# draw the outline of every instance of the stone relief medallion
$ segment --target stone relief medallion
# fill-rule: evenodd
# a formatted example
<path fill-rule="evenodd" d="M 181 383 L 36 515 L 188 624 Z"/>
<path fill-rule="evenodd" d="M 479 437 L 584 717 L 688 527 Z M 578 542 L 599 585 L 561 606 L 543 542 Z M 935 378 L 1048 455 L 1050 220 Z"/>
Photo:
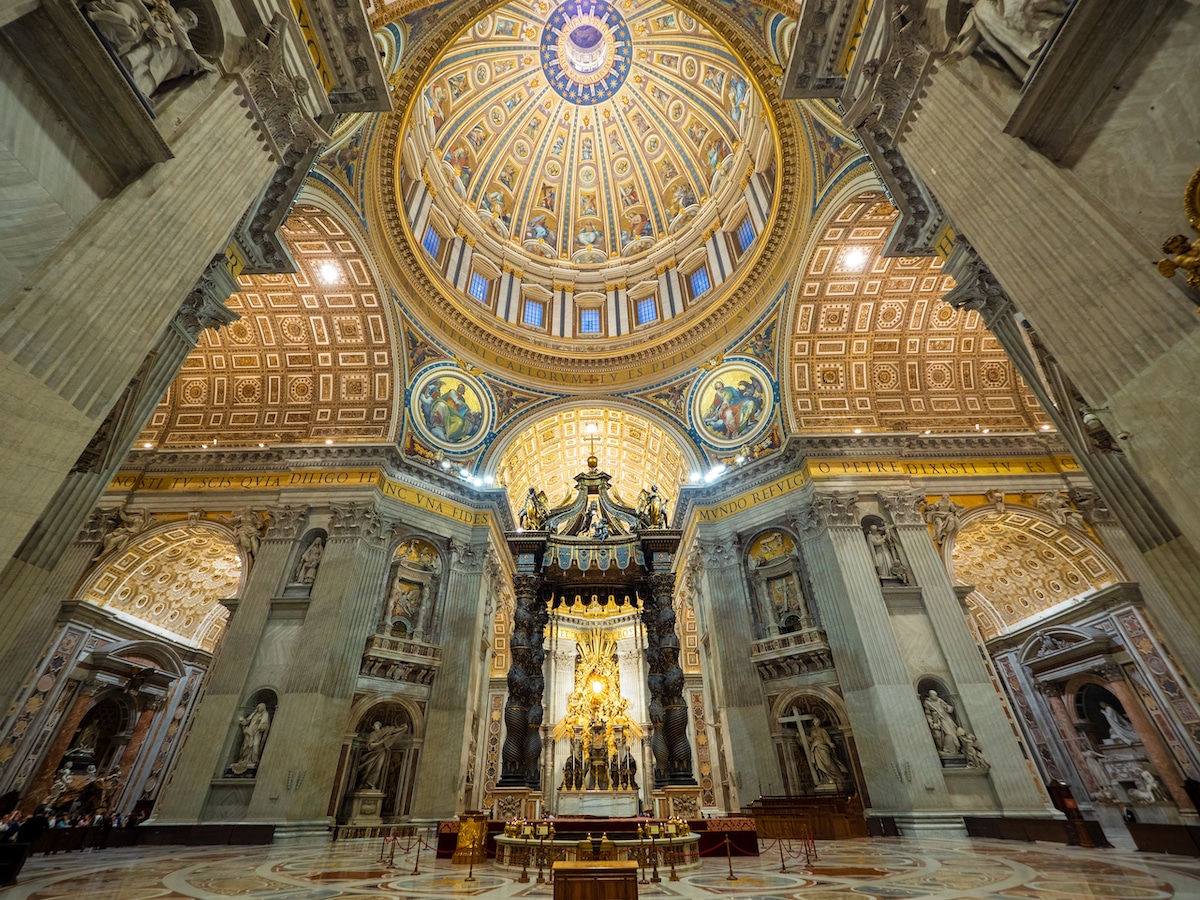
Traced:
<path fill-rule="evenodd" d="M 692 426 L 704 441 L 718 448 L 732 448 L 747 442 L 759 433 L 770 420 L 774 405 L 772 382 L 766 370 L 752 360 L 737 360 L 719 366 L 697 382 L 690 403 Z"/>
<path fill-rule="evenodd" d="M 415 378 L 411 389 L 409 403 L 412 420 L 422 437 L 445 449 L 460 452 L 473 448 L 488 435 L 493 418 L 491 397 L 475 378 L 452 365 L 440 363 L 428 367 Z"/>

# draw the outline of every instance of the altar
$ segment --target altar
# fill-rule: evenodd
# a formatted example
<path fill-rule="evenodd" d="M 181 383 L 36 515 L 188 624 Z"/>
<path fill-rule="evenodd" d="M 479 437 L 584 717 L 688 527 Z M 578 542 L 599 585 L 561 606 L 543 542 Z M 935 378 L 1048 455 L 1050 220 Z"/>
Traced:
<path fill-rule="evenodd" d="M 633 790 L 592 790 L 588 791 L 560 792 L 558 796 L 556 814 L 560 816 L 591 816 L 615 818 L 624 817 L 633 817 L 639 815 L 639 793 Z"/>

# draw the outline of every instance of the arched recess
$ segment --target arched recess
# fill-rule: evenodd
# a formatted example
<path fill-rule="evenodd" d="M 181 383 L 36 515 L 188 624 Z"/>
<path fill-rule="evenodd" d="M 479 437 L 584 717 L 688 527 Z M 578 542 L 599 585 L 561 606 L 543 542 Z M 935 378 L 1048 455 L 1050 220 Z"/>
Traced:
<path fill-rule="evenodd" d="M 843 700 L 830 688 L 813 685 L 786 692 L 778 697 L 772 705 L 770 722 L 785 793 L 791 795 L 854 793 L 863 782 L 852 732 Z"/>
<path fill-rule="evenodd" d="M 1125 580 L 1120 565 L 1088 536 L 1077 529 L 1063 528 L 1036 509 L 1008 504 L 1003 512 L 989 506 L 976 507 L 963 514 L 953 540 L 943 551 L 956 583 L 975 586 L 966 603 L 986 640 L 1011 630 L 1026 622 L 1105 586 Z"/>
<path fill-rule="evenodd" d="M 138 536 L 127 548 L 109 556 L 83 580 L 75 598 L 100 606 L 181 643 L 212 652 L 229 613 L 218 601 L 240 595 L 247 567 L 235 538 L 226 527 L 206 522 L 167 523 Z"/>
<path fill-rule="evenodd" d="M 678 490 L 701 465 L 701 458 L 692 441 L 673 421 L 643 407 L 610 397 L 598 402 L 573 398 L 550 404 L 510 421 L 485 458 L 484 471 L 494 471 L 497 482 L 507 486 L 514 514 L 529 485 L 545 491 L 552 506 L 557 505 L 574 492 L 574 475 L 587 470 L 587 458 L 594 447 L 600 469 L 612 475 L 612 485 L 624 503 L 635 504 L 640 491 L 655 483 L 671 501 L 678 497 Z M 595 437 L 587 430 L 590 424 L 596 427 Z"/>
<path fill-rule="evenodd" d="M 393 553 L 388 573 L 387 594 L 379 630 L 392 637 L 423 641 L 429 638 L 432 623 L 437 612 L 440 585 L 446 568 L 446 556 L 433 539 L 420 532 L 402 536 Z"/>
<path fill-rule="evenodd" d="M 423 736 L 423 719 L 418 708 L 407 698 L 374 695 L 357 702 L 353 715 L 352 741 L 347 759 L 347 789 L 342 808 L 342 821 L 352 821 L 359 814 L 363 799 L 374 804 L 384 822 L 400 821 L 409 815 Z"/>
<path fill-rule="evenodd" d="M 299 269 L 293 274 L 240 275 L 237 290 L 226 303 L 242 317 L 221 329 L 204 331 L 137 441 L 157 447 L 193 447 L 219 440 L 222 445 L 251 447 L 324 441 L 382 441 L 392 436 L 397 408 L 395 313 L 369 261 L 360 228 L 346 226 L 343 218 L 315 206 L 298 206 L 282 225 L 281 234 Z"/>
<path fill-rule="evenodd" d="M 744 541 L 745 551 L 744 565 L 756 603 L 755 607 L 761 630 L 759 636 L 766 637 L 792 633 L 803 629 L 817 627 L 817 615 L 808 578 L 801 558 L 797 551 L 799 539 L 791 530 L 777 525 L 771 525 L 754 532 Z"/>
<path fill-rule="evenodd" d="M 797 273 L 783 328 L 786 337 L 783 354 L 789 426 L 793 432 L 908 431 L 961 432 L 979 429 L 1031 432 L 1049 421 L 978 313 L 956 309 L 939 301 L 955 284 L 941 269 L 940 257 L 883 257 L 899 214 L 866 170 L 828 200 L 810 237 L 802 265 Z"/>

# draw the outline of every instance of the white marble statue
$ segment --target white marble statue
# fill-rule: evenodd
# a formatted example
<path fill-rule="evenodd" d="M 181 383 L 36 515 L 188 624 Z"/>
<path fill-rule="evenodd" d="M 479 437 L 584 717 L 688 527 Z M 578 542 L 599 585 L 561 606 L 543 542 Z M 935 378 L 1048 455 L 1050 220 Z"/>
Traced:
<path fill-rule="evenodd" d="M 137 510 L 129 512 L 123 506 L 116 511 L 114 528 L 104 536 L 102 546 L 101 554 L 118 553 L 126 549 L 133 539 L 148 529 L 154 522 L 152 515 L 147 510 Z"/>
<path fill-rule="evenodd" d="M 242 741 L 238 760 L 230 768 L 236 774 L 240 775 L 253 768 L 257 768 L 271 723 L 271 715 L 265 703 L 259 702 L 249 716 L 238 717 L 238 723 L 242 731 Z"/>
<path fill-rule="evenodd" d="M 828 731 L 824 727 L 820 718 L 814 715 L 807 737 L 810 762 L 817 778 L 818 785 L 838 784 L 847 773 L 847 768 L 836 758 L 836 748 Z"/>
<path fill-rule="evenodd" d="M 960 726 L 955 733 L 962 748 L 963 753 L 966 757 L 968 767 L 987 771 L 990 767 L 990 763 L 984 755 L 975 733 L 967 733 Z"/>
<path fill-rule="evenodd" d="M 1104 743 L 1118 743 L 1131 744 L 1138 740 L 1137 732 L 1131 722 L 1116 709 L 1102 700 L 1099 705 L 1101 712 L 1110 728 L 1110 736 Z"/>
<path fill-rule="evenodd" d="M 1136 768 L 1134 775 L 1138 787 L 1128 789 L 1127 793 L 1134 802 L 1145 804 L 1154 803 L 1163 798 L 1163 793 L 1156 776 L 1143 766 Z"/>
<path fill-rule="evenodd" d="M 963 59 L 982 44 L 994 53 L 1020 80 L 1024 81 L 1070 6 L 1070 0 L 976 0 L 965 20 L 956 44 L 951 50 L 951 58 Z"/>
<path fill-rule="evenodd" d="M 221 520 L 232 528 L 239 545 L 251 561 L 257 556 L 261 543 L 261 535 L 264 524 L 262 517 L 247 506 L 236 511 L 234 516 Z"/>
<path fill-rule="evenodd" d="M 945 756 L 959 755 L 962 749 L 958 734 L 958 724 L 953 716 L 954 707 L 940 697 L 936 690 L 930 688 L 923 703 L 926 718 L 939 754 Z"/>
<path fill-rule="evenodd" d="M 1047 514 L 1058 524 L 1064 526 L 1083 527 L 1083 515 L 1071 505 L 1069 500 L 1059 491 L 1048 491 L 1039 496 L 1036 502 L 1037 507 Z"/>
<path fill-rule="evenodd" d="M 199 55 L 192 45 L 189 32 L 197 27 L 198 21 L 194 12 L 188 8 L 177 9 L 164 0 L 149 3 L 142 0 L 92 0 L 85 7 L 88 16 L 119 57 L 138 89 L 148 99 L 159 86 L 180 76 L 215 71 L 215 67 Z"/>
<path fill-rule="evenodd" d="M 325 547 L 325 543 L 322 537 L 316 536 L 301 556 L 293 576 L 292 583 L 297 584 L 312 584 L 315 580 L 316 574 L 322 559 Z"/>
<path fill-rule="evenodd" d="M 358 774 L 357 789 L 379 791 L 382 787 L 390 754 L 403 739 L 408 732 L 408 724 L 384 727 L 377 720 L 373 725 L 372 731 L 365 737 L 365 747 L 358 764 Z"/>
<path fill-rule="evenodd" d="M 871 550 L 874 564 L 880 579 L 898 579 L 908 584 L 909 579 L 907 567 L 901 562 L 898 549 L 892 534 L 877 524 L 872 524 L 866 533 L 866 539 Z"/>
<path fill-rule="evenodd" d="M 1112 799 L 1114 795 L 1112 780 L 1105 764 L 1105 757 L 1092 747 L 1087 747 L 1082 750 L 1084 761 L 1090 775 L 1097 786 L 1097 791 L 1091 795 L 1095 799 Z"/>
<path fill-rule="evenodd" d="M 925 521 L 933 525 L 934 539 L 937 544 L 943 545 L 950 536 L 957 530 L 959 523 L 959 513 L 964 511 L 965 507 L 951 500 L 948 494 L 943 494 L 940 499 L 932 503 L 927 503 L 924 508 Z"/>

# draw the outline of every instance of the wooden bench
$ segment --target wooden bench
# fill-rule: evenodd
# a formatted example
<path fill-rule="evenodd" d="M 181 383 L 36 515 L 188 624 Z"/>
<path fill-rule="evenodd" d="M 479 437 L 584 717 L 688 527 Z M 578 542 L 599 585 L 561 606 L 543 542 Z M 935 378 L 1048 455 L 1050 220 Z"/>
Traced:
<path fill-rule="evenodd" d="M 623 861 L 559 861 L 553 863 L 554 900 L 636 900 L 638 893 L 638 865 L 635 860 Z"/>

